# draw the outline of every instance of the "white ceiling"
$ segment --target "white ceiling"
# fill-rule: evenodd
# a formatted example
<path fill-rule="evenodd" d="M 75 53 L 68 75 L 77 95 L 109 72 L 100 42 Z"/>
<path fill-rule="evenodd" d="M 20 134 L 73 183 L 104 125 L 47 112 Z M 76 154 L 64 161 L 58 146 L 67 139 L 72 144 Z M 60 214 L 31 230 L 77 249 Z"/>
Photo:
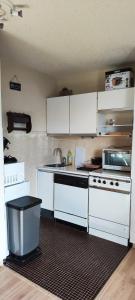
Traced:
<path fill-rule="evenodd" d="M 10 57 L 40 71 L 59 77 L 73 72 L 88 71 L 94 70 L 119 64 L 135 62 L 135 0 L 47 0 L 13 0 L 14 3 L 26 3 L 30 7 L 24 10 L 24 18 L 10 17 L 8 22 L 5 25 L 5 30 L 0 32 L 0 50 L 2 55 Z"/>

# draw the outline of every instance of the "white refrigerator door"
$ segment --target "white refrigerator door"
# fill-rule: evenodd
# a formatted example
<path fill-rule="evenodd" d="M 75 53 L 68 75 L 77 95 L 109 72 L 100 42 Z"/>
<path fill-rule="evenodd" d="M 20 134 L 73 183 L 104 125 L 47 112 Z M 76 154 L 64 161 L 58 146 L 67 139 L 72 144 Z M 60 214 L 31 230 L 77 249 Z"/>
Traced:
<path fill-rule="evenodd" d="M 5 187 L 5 202 L 13 200 L 17 198 L 25 196 L 30 195 L 30 182 L 28 181 L 24 181 L 24 182 L 9 186 Z"/>

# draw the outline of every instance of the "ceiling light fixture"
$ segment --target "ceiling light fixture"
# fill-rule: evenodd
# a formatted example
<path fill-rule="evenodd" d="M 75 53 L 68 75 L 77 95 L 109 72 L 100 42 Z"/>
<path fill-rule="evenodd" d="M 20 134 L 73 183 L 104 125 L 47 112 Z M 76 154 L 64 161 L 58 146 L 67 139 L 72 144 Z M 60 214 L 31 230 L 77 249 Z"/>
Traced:
<path fill-rule="evenodd" d="M 7 21 L 8 21 L 8 15 L 10 15 L 14 17 L 14 16 L 17 17 L 21 17 L 21 18 L 23 17 L 23 13 L 22 9 L 24 8 L 28 8 L 30 6 L 23 4 L 15 4 L 10 0 L 0 0 L 0 29 L 3 29 L 4 27 L 4 22 Z"/>

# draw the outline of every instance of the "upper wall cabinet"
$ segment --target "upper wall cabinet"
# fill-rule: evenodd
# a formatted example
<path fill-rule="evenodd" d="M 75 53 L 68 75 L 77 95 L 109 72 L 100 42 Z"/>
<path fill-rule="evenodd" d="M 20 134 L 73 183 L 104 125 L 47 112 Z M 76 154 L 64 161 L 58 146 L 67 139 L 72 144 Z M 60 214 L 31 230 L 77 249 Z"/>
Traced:
<path fill-rule="evenodd" d="M 133 110 L 134 104 L 134 88 L 125 88 L 127 89 L 123 89 L 108 91 L 98 92 L 98 110 L 120 110 L 118 109 L 127 110 Z"/>
<path fill-rule="evenodd" d="M 96 130 L 97 124 L 96 120 L 97 106 L 97 92 L 92 93 L 83 94 L 75 95 L 71 95 L 70 98 L 70 134 L 96 134 Z"/>
<path fill-rule="evenodd" d="M 68 134 L 69 132 L 69 96 L 61 96 L 63 97 L 48 98 L 47 101 L 47 133 L 50 134 Z"/>

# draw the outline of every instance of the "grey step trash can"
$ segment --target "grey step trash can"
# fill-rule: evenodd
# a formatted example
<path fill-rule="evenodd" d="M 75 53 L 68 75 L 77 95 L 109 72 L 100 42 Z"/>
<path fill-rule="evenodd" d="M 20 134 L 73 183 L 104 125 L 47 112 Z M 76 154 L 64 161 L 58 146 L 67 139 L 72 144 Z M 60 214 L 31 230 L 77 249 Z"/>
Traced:
<path fill-rule="evenodd" d="M 24 196 L 8 202 L 6 203 L 7 209 L 7 215 L 8 237 L 8 248 L 11 255 L 14 255 L 18 257 L 23 257 L 27 255 L 36 249 L 39 245 L 39 238 L 40 216 L 40 205 L 42 201 L 41 199 L 29 196 Z"/>

